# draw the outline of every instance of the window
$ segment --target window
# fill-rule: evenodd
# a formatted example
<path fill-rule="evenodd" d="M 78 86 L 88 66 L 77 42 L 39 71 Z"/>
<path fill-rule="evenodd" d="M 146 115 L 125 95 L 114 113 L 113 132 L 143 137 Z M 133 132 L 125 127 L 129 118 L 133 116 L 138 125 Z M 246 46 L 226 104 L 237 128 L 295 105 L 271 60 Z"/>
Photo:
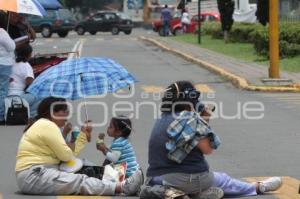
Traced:
<path fill-rule="evenodd" d="M 115 14 L 111 13 L 107 13 L 106 15 L 105 13 L 105 19 L 108 20 L 114 20 L 116 18 Z"/>
<path fill-rule="evenodd" d="M 97 14 L 93 16 L 93 20 L 96 21 L 102 21 L 103 19 L 103 15 L 101 14 Z"/>

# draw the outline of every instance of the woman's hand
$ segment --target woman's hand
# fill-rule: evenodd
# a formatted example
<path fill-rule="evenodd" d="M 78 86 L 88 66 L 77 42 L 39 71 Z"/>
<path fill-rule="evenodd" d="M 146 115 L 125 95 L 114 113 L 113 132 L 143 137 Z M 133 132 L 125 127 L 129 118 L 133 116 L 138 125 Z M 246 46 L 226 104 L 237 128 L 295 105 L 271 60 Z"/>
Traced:
<path fill-rule="evenodd" d="M 69 121 L 65 126 L 63 130 L 63 134 L 64 138 L 66 138 L 70 132 L 71 132 L 73 127 L 71 123 Z"/>
<path fill-rule="evenodd" d="M 212 154 L 213 150 L 213 149 L 210 144 L 210 140 L 207 136 L 206 138 L 201 139 L 198 144 L 197 146 L 199 150 L 201 150 L 202 153 L 206 155 Z"/>
<path fill-rule="evenodd" d="M 82 126 L 81 131 L 85 133 L 86 135 L 87 141 L 90 142 L 91 142 L 91 136 L 93 128 L 92 129 L 91 121 L 86 121 L 84 125 Z"/>

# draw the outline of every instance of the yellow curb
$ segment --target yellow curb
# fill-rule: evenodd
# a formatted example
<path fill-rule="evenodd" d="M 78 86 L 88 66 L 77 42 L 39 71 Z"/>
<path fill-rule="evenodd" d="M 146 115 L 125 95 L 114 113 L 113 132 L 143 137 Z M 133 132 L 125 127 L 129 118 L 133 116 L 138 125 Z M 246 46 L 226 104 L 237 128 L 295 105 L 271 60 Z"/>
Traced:
<path fill-rule="evenodd" d="M 229 72 L 217 66 L 207 62 L 199 59 L 175 49 L 170 48 L 164 45 L 158 41 L 154 39 L 148 38 L 141 36 L 140 39 L 151 43 L 165 50 L 181 56 L 182 57 L 190 61 L 203 66 L 207 69 L 229 80 L 232 84 L 238 88 L 245 90 L 253 91 L 274 92 L 300 92 L 300 85 L 296 85 L 289 87 L 277 87 L 259 86 L 249 85 L 246 79 Z"/>

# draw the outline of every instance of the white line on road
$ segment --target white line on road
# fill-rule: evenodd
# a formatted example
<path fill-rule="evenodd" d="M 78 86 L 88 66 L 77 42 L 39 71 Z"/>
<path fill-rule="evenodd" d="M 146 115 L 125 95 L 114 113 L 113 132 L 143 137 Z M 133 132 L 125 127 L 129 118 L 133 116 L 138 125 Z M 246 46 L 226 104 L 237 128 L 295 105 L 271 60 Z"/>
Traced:
<path fill-rule="evenodd" d="M 86 40 L 84 39 L 79 39 L 81 40 L 77 41 L 72 50 L 72 52 L 73 52 L 75 53 L 70 53 L 68 57 L 68 60 L 74 58 L 74 56 L 78 57 L 79 58 L 82 54 L 83 45 Z"/>
<path fill-rule="evenodd" d="M 86 40 L 81 39 L 83 40 L 80 40 L 80 44 L 77 50 L 78 52 L 78 57 L 81 57 L 82 53 L 83 45 L 85 41 Z"/>

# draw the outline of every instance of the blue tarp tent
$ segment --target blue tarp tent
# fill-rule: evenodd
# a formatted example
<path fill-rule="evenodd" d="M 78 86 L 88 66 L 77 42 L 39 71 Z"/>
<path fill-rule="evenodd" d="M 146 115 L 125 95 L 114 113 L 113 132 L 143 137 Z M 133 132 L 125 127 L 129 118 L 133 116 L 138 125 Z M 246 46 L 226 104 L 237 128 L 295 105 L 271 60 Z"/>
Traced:
<path fill-rule="evenodd" d="M 42 6 L 46 9 L 55 9 L 55 10 L 63 7 L 58 0 L 38 0 Z"/>

